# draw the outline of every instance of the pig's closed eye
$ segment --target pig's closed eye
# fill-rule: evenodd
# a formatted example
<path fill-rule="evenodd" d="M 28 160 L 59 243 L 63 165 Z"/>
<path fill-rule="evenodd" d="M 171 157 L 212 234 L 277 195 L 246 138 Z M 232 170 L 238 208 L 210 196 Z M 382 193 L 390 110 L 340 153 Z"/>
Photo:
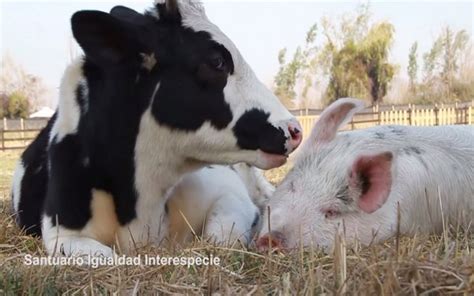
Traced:
<path fill-rule="evenodd" d="M 255 217 L 251 226 L 253 228 L 257 226 L 259 221 L 260 215 L 257 213 Z"/>
<path fill-rule="evenodd" d="M 332 219 L 337 218 L 340 214 L 340 212 L 334 209 L 327 209 L 323 210 L 323 212 L 325 216 L 326 219 Z"/>

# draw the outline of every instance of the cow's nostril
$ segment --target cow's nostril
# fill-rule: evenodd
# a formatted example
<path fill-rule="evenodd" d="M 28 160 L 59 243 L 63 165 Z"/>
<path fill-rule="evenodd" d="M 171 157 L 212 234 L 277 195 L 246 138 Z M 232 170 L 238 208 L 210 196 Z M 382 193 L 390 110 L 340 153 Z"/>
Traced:
<path fill-rule="evenodd" d="M 296 145 L 295 149 L 301 141 L 302 137 L 302 131 L 301 127 L 298 122 L 297 124 L 296 121 L 294 124 L 293 122 L 288 125 L 288 130 L 290 134 L 291 139 Z"/>
<path fill-rule="evenodd" d="M 300 133 L 301 133 L 299 129 L 295 127 L 296 128 L 289 127 L 289 131 L 292 138 L 293 139 L 298 139 L 300 135 Z"/>

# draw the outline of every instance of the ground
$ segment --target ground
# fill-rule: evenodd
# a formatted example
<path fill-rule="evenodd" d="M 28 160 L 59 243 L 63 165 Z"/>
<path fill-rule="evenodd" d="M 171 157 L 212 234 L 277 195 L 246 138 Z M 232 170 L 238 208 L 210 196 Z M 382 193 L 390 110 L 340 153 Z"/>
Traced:
<path fill-rule="evenodd" d="M 348 248 L 345 252 L 343 244 L 338 244 L 337 250 L 327 255 L 316 249 L 294 251 L 289 254 L 280 253 L 262 254 L 252 249 L 246 250 L 239 248 L 219 248 L 204 242 L 196 242 L 190 249 L 160 249 L 151 247 L 137 251 L 140 255 L 150 254 L 164 256 L 204 257 L 212 255 L 220 258 L 220 265 L 208 267 L 158 266 L 108 266 L 99 268 L 74 266 L 28 266 L 25 255 L 46 256 L 40 240 L 21 233 L 11 217 L 9 194 L 14 165 L 18 157 L 19 152 L 0 152 L 0 295 L 41 294 L 110 294 L 114 292 L 122 294 L 150 294 L 154 292 L 185 294 L 213 294 L 218 295 L 321 294 L 380 295 L 451 294 L 474 295 L 474 234 L 452 229 L 441 235 L 410 238 L 406 237 L 396 238 L 383 244 L 366 247 Z M 285 175 L 285 169 L 279 169 L 266 174 L 272 182 L 277 182 Z"/>

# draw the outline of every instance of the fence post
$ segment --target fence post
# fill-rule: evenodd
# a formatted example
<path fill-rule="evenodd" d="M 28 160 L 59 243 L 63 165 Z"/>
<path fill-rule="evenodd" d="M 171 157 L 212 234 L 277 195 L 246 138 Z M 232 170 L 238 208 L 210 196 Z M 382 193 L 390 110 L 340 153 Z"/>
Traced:
<path fill-rule="evenodd" d="M 378 121 L 378 125 L 381 125 L 382 123 L 382 114 L 380 110 L 379 109 L 378 104 L 377 106 L 376 114 Z"/>
<path fill-rule="evenodd" d="M 434 108 L 435 122 L 435 126 L 438 126 L 439 124 L 439 109 L 437 104 L 436 103 Z"/>
<path fill-rule="evenodd" d="M 2 129 L 4 128 L 0 129 L 0 133 L 1 147 L 1 151 L 4 151 L 5 150 L 4 143 L 4 129 Z"/>
<path fill-rule="evenodd" d="M 413 125 L 413 118 L 412 114 L 413 110 L 411 105 L 410 104 L 408 111 L 408 121 L 410 126 Z"/>
<path fill-rule="evenodd" d="M 468 111 L 467 116 L 467 124 L 470 124 L 468 125 L 472 124 L 472 106 L 468 106 L 467 109 L 468 107 L 467 113 Z"/>
<path fill-rule="evenodd" d="M 23 146 L 25 146 L 25 132 L 24 134 L 25 126 L 24 119 L 22 118 L 20 118 L 20 128 L 22 132 L 21 131 L 21 135 Z"/>
<path fill-rule="evenodd" d="M 469 124 L 469 117 L 470 111 L 469 106 L 465 105 L 463 109 L 464 109 L 464 120 L 463 124 Z"/>
<path fill-rule="evenodd" d="M 3 129 L 6 130 L 8 129 L 7 123 L 7 119 L 5 116 L 3 119 Z"/>

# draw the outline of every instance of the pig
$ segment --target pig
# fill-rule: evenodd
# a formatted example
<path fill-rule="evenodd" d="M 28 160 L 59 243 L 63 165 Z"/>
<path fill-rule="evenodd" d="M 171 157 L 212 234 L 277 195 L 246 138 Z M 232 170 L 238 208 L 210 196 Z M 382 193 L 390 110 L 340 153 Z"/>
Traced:
<path fill-rule="evenodd" d="M 167 213 L 169 220 L 169 240 L 172 245 L 180 245 L 184 247 L 194 240 L 195 234 L 217 245 L 230 246 L 248 246 L 252 241 L 260 225 L 261 209 L 275 189 L 265 178 L 261 170 L 243 163 L 229 166 L 215 165 L 204 168 L 196 172 L 187 175 L 173 190 L 167 203 Z"/>
<path fill-rule="evenodd" d="M 443 232 L 443 222 L 463 226 L 468 232 L 474 216 L 474 126 L 448 126 L 426 127 L 402 126 L 378 126 L 360 130 L 337 133 L 338 129 L 351 120 L 354 114 L 364 108 L 363 101 L 347 98 L 337 100 L 323 112 L 298 154 L 294 166 L 277 188 L 268 205 L 269 210 L 264 215 L 263 228 L 257 242 L 258 249 L 267 250 L 271 248 L 290 249 L 301 246 L 318 246 L 325 250 L 332 249 L 337 231 L 344 235 L 348 245 L 357 241 L 363 245 L 385 241 L 399 233 L 405 235 L 436 233 Z"/>

